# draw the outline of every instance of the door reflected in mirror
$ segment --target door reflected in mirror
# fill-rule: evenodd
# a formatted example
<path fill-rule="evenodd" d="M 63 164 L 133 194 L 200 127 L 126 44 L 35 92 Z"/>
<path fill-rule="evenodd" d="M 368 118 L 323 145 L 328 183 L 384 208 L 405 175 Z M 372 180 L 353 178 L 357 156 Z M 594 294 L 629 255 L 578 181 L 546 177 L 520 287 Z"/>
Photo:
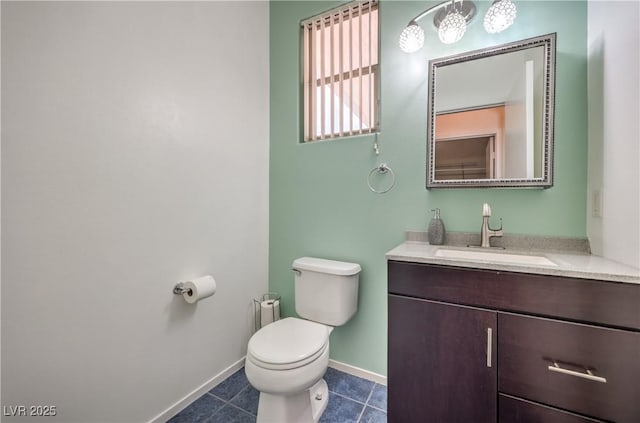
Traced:
<path fill-rule="evenodd" d="M 555 33 L 545 36 L 431 61 L 429 78 L 430 88 L 428 126 L 428 165 L 427 188 L 488 186 L 509 187 L 550 187 L 552 183 L 552 158 Z"/>

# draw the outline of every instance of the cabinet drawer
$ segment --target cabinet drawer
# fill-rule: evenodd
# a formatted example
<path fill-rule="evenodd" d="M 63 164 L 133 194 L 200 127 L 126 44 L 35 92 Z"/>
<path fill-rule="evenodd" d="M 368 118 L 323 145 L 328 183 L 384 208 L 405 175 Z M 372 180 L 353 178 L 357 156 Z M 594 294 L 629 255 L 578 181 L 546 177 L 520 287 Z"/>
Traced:
<path fill-rule="evenodd" d="M 640 337 L 640 333 L 558 321 L 549 319 L 519 316 L 507 313 L 498 313 L 498 386 L 500 392 L 521 397 L 601 419 L 619 422 L 640 422 Z"/>
<path fill-rule="evenodd" d="M 499 405 L 499 416 L 498 420 L 502 423 L 538 423 L 542 422 L 549 423 L 603 423 L 602 421 L 578 415 L 518 398 L 500 394 L 498 399 Z"/>
<path fill-rule="evenodd" d="M 437 265 L 388 261 L 389 293 L 513 312 L 521 312 L 582 322 L 593 322 L 606 325 L 640 330 L 640 285 L 563 277 L 453 267 Z"/>

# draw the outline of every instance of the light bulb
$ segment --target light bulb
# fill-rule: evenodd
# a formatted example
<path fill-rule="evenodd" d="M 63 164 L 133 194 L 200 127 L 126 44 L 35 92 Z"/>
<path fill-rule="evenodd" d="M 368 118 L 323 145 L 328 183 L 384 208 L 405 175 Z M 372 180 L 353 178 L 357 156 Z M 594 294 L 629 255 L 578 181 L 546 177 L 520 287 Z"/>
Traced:
<path fill-rule="evenodd" d="M 489 33 L 497 33 L 502 31 L 512 25 L 516 17 L 516 7 L 511 0 L 496 0 L 491 6 L 487 12 L 484 19 L 484 24 L 485 30 Z"/>
<path fill-rule="evenodd" d="M 424 30 L 416 23 L 413 20 L 401 33 L 399 41 L 399 45 L 402 51 L 406 53 L 411 53 L 415 52 L 419 50 L 423 47 L 424 43 Z"/>
<path fill-rule="evenodd" d="M 447 15 L 440 24 L 438 30 L 438 35 L 442 43 L 449 44 L 454 43 L 460 40 L 463 36 L 467 28 L 466 20 L 459 11 L 455 10 Z"/>

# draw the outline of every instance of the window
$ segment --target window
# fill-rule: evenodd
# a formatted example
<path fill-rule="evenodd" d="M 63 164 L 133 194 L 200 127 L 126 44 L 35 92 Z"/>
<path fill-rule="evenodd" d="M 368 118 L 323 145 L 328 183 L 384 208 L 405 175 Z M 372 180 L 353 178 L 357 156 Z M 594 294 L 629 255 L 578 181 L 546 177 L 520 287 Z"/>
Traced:
<path fill-rule="evenodd" d="M 304 91 L 303 98 L 304 142 L 309 141 L 377 132 L 379 124 L 378 113 L 379 57 L 378 0 L 352 2 L 306 20 L 302 22 L 302 66 Z"/>

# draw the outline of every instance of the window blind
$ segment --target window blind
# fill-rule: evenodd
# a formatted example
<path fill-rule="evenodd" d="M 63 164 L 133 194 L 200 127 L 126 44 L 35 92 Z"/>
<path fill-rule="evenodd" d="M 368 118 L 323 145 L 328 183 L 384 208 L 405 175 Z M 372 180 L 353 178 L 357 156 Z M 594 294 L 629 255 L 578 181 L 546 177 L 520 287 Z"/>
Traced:
<path fill-rule="evenodd" d="M 378 130 L 378 93 L 379 89 L 378 66 L 379 47 L 378 36 L 378 0 L 352 2 L 308 19 L 301 22 L 302 33 L 303 110 L 304 141 L 309 141 L 353 135 L 372 133 Z"/>

